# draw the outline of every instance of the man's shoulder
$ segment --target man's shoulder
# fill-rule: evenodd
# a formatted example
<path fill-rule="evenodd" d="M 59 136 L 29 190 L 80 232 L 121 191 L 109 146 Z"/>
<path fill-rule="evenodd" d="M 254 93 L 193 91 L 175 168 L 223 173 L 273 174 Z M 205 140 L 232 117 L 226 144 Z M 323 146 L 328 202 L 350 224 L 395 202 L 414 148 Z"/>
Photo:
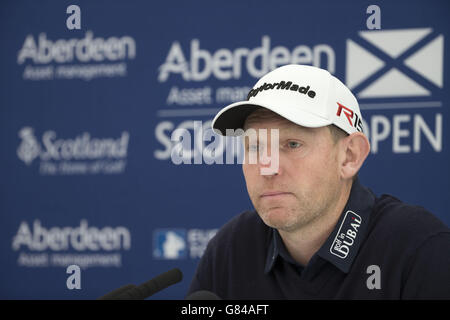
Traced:
<path fill-rule="evenodd" d="M 391 195 L 384 194 L 376 199 L 373 210 L 372 225 L 372 230 L 379 230 L 389 238 L 394 238 L 398 241 L 403 240 L 411 245 L 419 245 L 424 241 L 432 237 L 442 233 L 450 233 L 450 229 L 440 220 L 433 214 L 422 206 L 409 204 L 402 201 Z"/>

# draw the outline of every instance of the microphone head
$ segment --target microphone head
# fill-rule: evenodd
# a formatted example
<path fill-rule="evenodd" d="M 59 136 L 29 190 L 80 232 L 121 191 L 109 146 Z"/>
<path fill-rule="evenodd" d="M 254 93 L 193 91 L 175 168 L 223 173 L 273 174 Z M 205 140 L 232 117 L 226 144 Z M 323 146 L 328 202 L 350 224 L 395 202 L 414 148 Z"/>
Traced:
<path fill-rule="evenodd" d="M 183 277 L 181 270 L 176 268 L 170 270 L 159 275 L 153 279 L 142 284 L 139 287 L 143 289 L 142 294 L 143 295 L 142 300 L 149 296 L 166 288 L 167 287 L 177 283 L 181 281 Z"/>
<path fill-rule="evenodd" d="M 201 290 L 199 291 L 194 292 L 187 296 L 185 300 L 223 300 L 214 293 L 206 290 Z"/>
<path fill-rule="evenodd" d="M 182 273 L 179 268 L 174 268 L 138 286 L 132 284 L 126 285 L 115 290 L 97 299 L 100 300 L 142 300 L 150 296 L 155 293 L 160 291 L 171 285 L 175 284 L 181 281 L 183 277 Z"/>
<path fill-rule="evenodd" d="M 183 276 L 179 268 L 174 268 L 136 287 L 126 291 L 119 295 L 116 299 L 127 300 L 142 300 L 164 289 L 169 286 L 177 283 L 181 281 Z"/>

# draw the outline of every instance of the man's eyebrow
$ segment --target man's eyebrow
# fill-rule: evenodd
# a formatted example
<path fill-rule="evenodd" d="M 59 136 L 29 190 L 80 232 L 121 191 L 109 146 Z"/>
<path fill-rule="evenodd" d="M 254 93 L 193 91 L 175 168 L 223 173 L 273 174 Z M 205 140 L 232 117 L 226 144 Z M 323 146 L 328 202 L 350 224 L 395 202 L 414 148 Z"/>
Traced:
<path fill-rule="evenodd" d="M 271 137 L 269 132 L 272 130 L 278 129 L 278 138 L 281 142 L 281 140 L 291 139 L 304 140 L 309 139 L 313 136 L 313 131 L 303 129 L 299 128 L 294 128 L 270 128 L 269 129 L 265 128 L 259 128 L 257 129 L 253 128 L 257 133 L 254 138 L 256 142 L 264 141 Z M 242 136 L 245 137 L 245 142 L 252 142 L 253 140 L 248 136 Z M 261 136 L 262 132 L 258 131 L 261 129 L 266 130 L 266 136 Z"/>
<path fill-rule="evenodd" d="M 263 128 L 265 127 L 258 128 L 254 128 L 255 124 L 257 127 L 262 123 L 254 119 L 249 120 L 251 121 L 246 122 L 244 127 L 244 131 L 251 129 L 256 130 L 257 132 L 261 129 L 265 129 L 269 131 L 275 129 L 279 129 L 279 134 L 284 133 L 289 135 L 293 135 L 298 134 L 304 136 L 309 136 L 313 135 L 315 131 L 314 128 L 309 128 L 300 126 L 293 123 L 284 119 L 279 119 L 274 123 L 278 126 L 274 128 Z"/>
<path fill-rule="evenodd" d="M 279 133 L 280 137 L 283 136 L 293 136 L 304 137 L 308 137 L 313 135 L 313 131 L 305 129 L 298 127 L 291 127 L 287 128 L 282 129 L 284 130 L 279 130 Z"/>

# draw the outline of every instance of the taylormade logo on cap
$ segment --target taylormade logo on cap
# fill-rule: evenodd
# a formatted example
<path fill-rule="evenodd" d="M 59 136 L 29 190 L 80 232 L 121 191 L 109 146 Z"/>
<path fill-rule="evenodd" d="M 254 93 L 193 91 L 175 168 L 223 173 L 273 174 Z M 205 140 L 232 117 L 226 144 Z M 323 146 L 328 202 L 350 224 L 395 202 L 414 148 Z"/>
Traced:
<path fill-rule="evenodd" d="M 353 94 L 341 81 L 324 69 L 312 66 L 291 64 L 279 67 L 263 76 L 253 87 L 248 94 L 247 100 L 234 103 L 220 110 L 214 119 L 212 125 L 215 132 L 226 136 L 226 129 L 243 129 L 246 117 L 258 107 L 265 108 L 298 125 L 309 128 L 315 128 L 327 126 L 332 124 L 340 128 L 349 134 L 357 132 L 363 132 L 363 124 L 358 102 Z"/>
<path fill-rule="evenodd" d="M 257 88 L 251 89 L 247 97 L 247 101 L 248 100 L 252 97 L 256 97 L 256 95 L 260 92 L 264 90 L 269 90 L 273 89 L 282 90 L 286 90 L 297 91 L 302 94 L 307 94 L 310 98 L 314 98 L 316 94 L 315 91 L 311 90 L 309 85 L 305 87 L 304 86 L 300 86 L 296 84 L 293 84 L 292 81 L 284 82 L 286 81 L 279 81 L 281 82 L 271 83 L 265 83 L 261 86 Z"/>

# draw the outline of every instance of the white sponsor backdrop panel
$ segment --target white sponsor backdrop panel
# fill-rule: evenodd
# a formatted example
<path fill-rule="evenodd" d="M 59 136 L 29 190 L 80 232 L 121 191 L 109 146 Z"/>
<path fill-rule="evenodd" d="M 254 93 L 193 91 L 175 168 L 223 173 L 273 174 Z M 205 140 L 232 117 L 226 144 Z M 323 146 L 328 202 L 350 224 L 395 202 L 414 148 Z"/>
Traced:
<path fill-rule="evenodd" d="M 159 299 L 182 299 L 207 242 L 223 224 L 238 213 L 251 208 L 233 141 L 216 138 L 209 129 L 212 118 L 222 106 L 245 98 L 258 77 L 282 64 L 297 63 L 323 67 L 344 81 L 359 99 L 366 133 L 373 148 L 360 176 L 362 182 L 378 194 L 390 193 L 405 201 L 426 207 L 446 223 L 450 225 L 450 155 L 447 147 L 449 94 L 448 85 L 449 1 L 378 1 L 381 12 L 381 30 L 368 30 L 366 24 L 368 2 L 354 1 L 284 1 L 272 2 L 250 1 L 169 1 L 157 3 L 144 1 L 3 1 L 0 12 L 1 126 L 0 209 L 2 270 L 0 281 L 0 298 L 41 298 L 92 299 L 127 283 L 141 283 L 172 267 L 179 267 L 184 273 L 184 281 L 154 296 Z M 81 289 L 68 290 L 66 266 L 77 263 L 81 269 Z M 66 8 L 74 3 L 81 11 L 80 29 L 68 29 Z"/>

